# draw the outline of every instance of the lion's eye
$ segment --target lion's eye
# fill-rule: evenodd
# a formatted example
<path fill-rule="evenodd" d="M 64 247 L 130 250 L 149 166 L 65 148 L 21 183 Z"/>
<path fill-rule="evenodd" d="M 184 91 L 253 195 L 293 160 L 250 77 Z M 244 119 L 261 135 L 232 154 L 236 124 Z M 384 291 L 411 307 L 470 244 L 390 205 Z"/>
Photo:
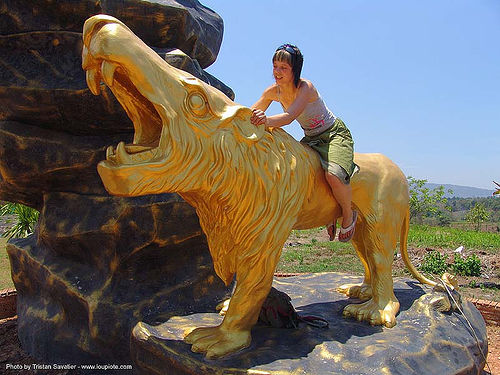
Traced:
<path fill-rule="evenodd" d="M 192 93 L 188 98 L 187 102 L 189 110 L 196 116 L 199 117 L 203 117 L 207 114 L 208 110 L 207 100 L 206 99 L 202 94 L 198 93 Z"/>

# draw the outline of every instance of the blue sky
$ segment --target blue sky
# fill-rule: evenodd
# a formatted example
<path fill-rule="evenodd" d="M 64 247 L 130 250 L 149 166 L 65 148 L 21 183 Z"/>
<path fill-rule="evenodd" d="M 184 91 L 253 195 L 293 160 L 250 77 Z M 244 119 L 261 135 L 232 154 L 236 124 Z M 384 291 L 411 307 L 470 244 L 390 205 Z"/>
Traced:
<path fill-rule="evenodd" d="M 218 13 L 224 20 L 224 36 L 218 59 L 206 70 L 235 90 L 236 102 L 249 106 L 257 100 L 265 88 L 273 83 L 271 58 L 274 51 L 280 44 L 287 42 L 298 45 L 304 55 L 303 77 L 312 81 L 332 111 L 344 120 L 352 132 L 357 152 L 381 152 L 398 164 L 406 175 L 436 183 L 462 185 L 493 189 L 492 180 L 500 181 L 500 0 L 377 0 L 311 0 L 305 1 L 251 0 L 200 0 L 203 4 Z M 303 132 L 296 122 L 283 128 L 299 140 Z M 267 113 L 278 113 L 281 109 L 274 103 Z"/>

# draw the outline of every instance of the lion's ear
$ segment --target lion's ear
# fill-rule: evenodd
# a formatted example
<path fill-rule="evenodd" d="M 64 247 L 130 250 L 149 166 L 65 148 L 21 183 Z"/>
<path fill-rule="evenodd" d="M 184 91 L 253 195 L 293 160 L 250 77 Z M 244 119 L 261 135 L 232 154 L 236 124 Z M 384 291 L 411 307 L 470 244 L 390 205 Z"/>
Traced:
<path fill-rule="evenodd" d="M 229 106 L 223 114 L 222 122 L 227 126 L 234 127 L 236 139 L 241 142 L 246 142 L 251 143 L 259 141 L 265 133 L 265 125 L 254 125 L 249 121 L 253 111 L 250 108 L 242 106 Z"/>

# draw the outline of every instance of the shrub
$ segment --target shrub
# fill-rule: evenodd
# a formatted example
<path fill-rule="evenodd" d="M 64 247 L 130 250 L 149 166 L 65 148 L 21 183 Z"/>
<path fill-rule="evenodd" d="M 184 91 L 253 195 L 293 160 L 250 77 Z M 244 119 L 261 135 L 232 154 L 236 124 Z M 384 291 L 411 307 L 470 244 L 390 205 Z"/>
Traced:
<path fill-rule="evenodd" d="M 465 258 L 458 254 L 455 253 L 454 262 L 451 266 L 453 272 L 459 275 L 464 276 L 481 276 L 481 262 L 479 258 L 474 254 Z"/>
<path fill-rule="evenodd" d="M 446 257 L 437 251 L 433 250 L 425 255 L 422 262 L 420 269 L 424 272 L 440 275 L 446 271 L 447 269 Z"/>
<path fill-rule="evenodd" d="M 33 232 L 39 216 L 39 212 L 36 210 L 18 203 L 8 203 L 0 207 L 0 216 L 9 215 L 7 214 L 15 215 L 17 220 L 13 227 L 12 227 L 3 233 L 3 237 L 11 238 L 14 237 L 26 237 Z"/>
<path fill-rule="evenodd" d="M 450 225 L 452 221 L 452 217 L 450 213 L 449 212 L 441 211 L 437 213 L 437 225 L 440 226 L 448 226 Z"/>

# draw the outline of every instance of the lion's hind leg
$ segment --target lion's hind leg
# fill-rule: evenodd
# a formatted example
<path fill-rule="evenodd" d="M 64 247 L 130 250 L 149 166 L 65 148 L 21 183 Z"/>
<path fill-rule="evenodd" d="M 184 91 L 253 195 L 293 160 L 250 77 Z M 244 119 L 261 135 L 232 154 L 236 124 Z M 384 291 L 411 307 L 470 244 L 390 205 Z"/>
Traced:
<path fill-rule="evenodd" d="M 367 247 L 364 241 L 362 234 L 365 230 L 365 223 L 362 219 L 357 222 L 356 232 L 353 238 L 352 243 L 361 262 L 364 268 L 364 279 L 362 283 L 352 283 L 344 284 L 336 288 L 336 291 L 345 295 L 351 298 L 357 298 L 363 301 L 370 299 L 372 296 L 371 275 L 366 253 Z"/>
<path fill-rule="evenodd" d="M 373 325 L 384 325 L 387 327 L 393 327 L 396 323 L 396 315 L 399 311 L 399 302 L 394 295 L 392 273 L 393 249 L 395 248 L 396 238 L 391 229 L 380 224 L 368 227 L 359 234 L 362 238 L 364 248 L 362 252 L 362 262 L 368 266 L 370 287 L 365 287 L 366 292 L 371 291 L 371 298 L 365 302 L 358 304 L 351 304 L 345 307 L 343 314 L 347 317 L 351 317 L 360 321 L 366 321 Z"/>
<path fill-rule="evenodd" d="M 396 326 L 396 315 L 399 310 L 400 306 L 397 299 L 389 300 L 385 303 L 376 302 L 373 298 L 361 304 L 353 304 L 346 306 L 343 312 L 343 316 L 354 318 L 360 321 L 366 321 L 372 325 L 383 325 L 389 328 Z"/>

